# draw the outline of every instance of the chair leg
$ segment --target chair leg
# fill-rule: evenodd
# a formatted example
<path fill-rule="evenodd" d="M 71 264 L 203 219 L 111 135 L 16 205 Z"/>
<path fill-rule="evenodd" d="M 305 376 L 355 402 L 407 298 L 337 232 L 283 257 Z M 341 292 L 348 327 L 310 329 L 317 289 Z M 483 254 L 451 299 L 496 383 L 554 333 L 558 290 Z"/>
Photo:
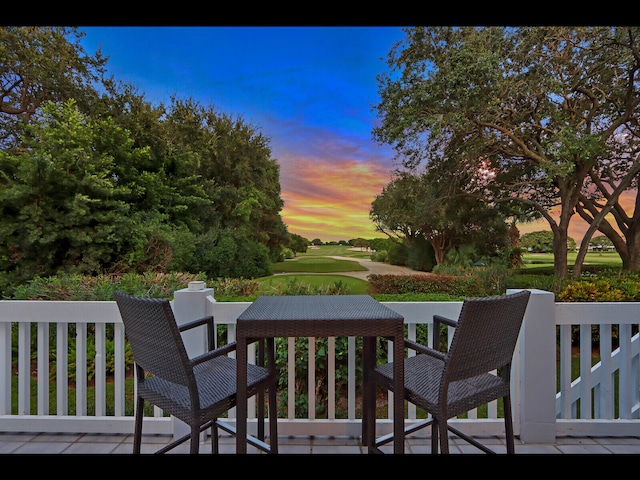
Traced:
<path fill-rule="evenodd" d="M 217 419 L 214 419 L 212 423 L 211 430 L 211 440 L 212 454 L 217 454 L 219 451 L 219 443 L 218 434 Z"/>
<path fill-rule="evenodd" d="M 435 417 L 434 416 L 433 421 L 431 427 L 431 453 L 435 455 L 436 454 L 438 453 L 439 423 Z"/>
<path fill-rule="evenodd" d="M 265 422 L 264 399 L 265 399 L 264 392 L 264 388 L 260 388 L 256 394 L 257 414 L 257 438 L 264 441 L 265 437 Z M 258 343 L 258 365 L 263 366 L 265 365 L 265 343 L 269 340 L 260 340 Z"/>
<path fill-rule="evenodd" d="M 447 420 L 442 420 L 438 422 L 438 427 L 440 439 L 440 454 L 449 454 L 448 433 Z"/>
<path fill-rule="evenodd" d="M 513 423 L 511 406 L 510 395 L 506 395 L 508 396 L 503 397 L 503 405 L 505 425 L 506 444 L 507 448 L 507 454 L 515 454 L 514 439 Z"/>
<path fill-rule="evenodd" d="M 140 454 L 141 449 L 141 445 L 142 423 L 144 412 L 144 399 L 138 396 L 136 399 L 134 432 L 133 453 L 136 454 Z"/>
<path fill-rule="evenodd" d="M 200 432 L 200 426 L 194 423 L 191 427 L 190 444 L 190 454 L 199 454 Z"/>

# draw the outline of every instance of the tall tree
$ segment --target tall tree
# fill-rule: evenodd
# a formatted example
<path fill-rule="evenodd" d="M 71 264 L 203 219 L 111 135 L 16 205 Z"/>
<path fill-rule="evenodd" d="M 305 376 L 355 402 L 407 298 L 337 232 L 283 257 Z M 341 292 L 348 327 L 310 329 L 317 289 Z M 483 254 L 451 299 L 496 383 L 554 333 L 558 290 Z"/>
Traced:
<path fill-rule="evenodd" d="M 415 175 L 407 173 L 402 173 L 384 187 L 382 191 L 372 202 L 369 215 L 374 224 L 376 231 L 380 232 L 399 243 L 405 242 L 410 247 L 420 231 L 416 221 L 415 209 L 421 194 L 421 186 L 419 178 Z"/>
<path fill-rule="evenodd" d="M 388 57 L 389 71 L 377 77 L 381 99 L 377 107 L 382 122 L 374 131 L 374 138 L 381 142 L 392 144 L 404 165 L 415 165 L 425 161 L 441 166 L 450 163 L 443 173 L 458 171 L 480 171 L 481 165 L 497 173 L 491 184 L 470 192 L 494 202 L 518 203 L 546 219 L 554 236 L 554 273 L 562 278 L 568 275 L 567 254 L 568 227 L 590 179 L 620 152 L 619 137 L 625 130 L 637 135 L 639 93 L 636 74 L 640 58 L 635 49 L 639 28 L 573 27 L 418 27 L 405 30 L 407 36 L 393 48 Z M 549 211 L 554 207 L 559 209 L 558 221 Z M 608 191 L 613 203 L 618 200 Z"/>
<path fill-rule="evenodd" d="M 388 184 L 372 203 L 369 215 L 378 231 L 387 234 L 390 238 L 403 239 L 410 250 L 419 238 L 428 241 L 433 249 L 436 263 L 443 263 L 449 251 L 464 244 L 475 244 L 481 255 L 493 256 L 505 246 L 507 238 L 507 224 L 499 209 L 489 207 L 483 202 L 470 196 L 452 194 L 452 182 L 445 179 L 435 179 L 427 174 L 418 175 L 404 171 Z"/>
<path fill-rule="evenodd" d="M 0 140 L 3 180 L 9 188 L 2 199 L 7 219 L 1 218 L 6 250 L 0 252 L 0 262 L 17 268 L 16 260 L 24 257 L 25 242 L 14 239 L 17 216 L 26 214 L 21 202 L 29 204 L 28 188 L 38 189 L 40 218 L 53 222 L 39 231 L 48 238 L 37 238 L 37 228 L 30 233 L 30 241 L 50 244 L 33 255 L 50 255 L 39 263 L 46 272 L 53 269 L 92 272 L 105 268 L 161 271 L 202 267 L 214 277 L 222 273 L 249 278 L 269 274 L 270 259 L 277 260 L 289 235 L 282 220 L 278 162 L 272 158 L 268 139 L 255 127 L 238 118 L 223 115 L 190 99 L 182 101 L 172 97 L 170 105 L 152 105 L 132 86 L 104 76 L 106 60 L 99 52 L 88 57 L 78 42 L 83 34 L 74 28 L 34 27 L 1 27 L 0 34 Z M 59 212 L 67 212 L 61 194 L 73 195 L 70 185 L 59 185 L 52 181 L 49 189 L 40 185 L 42 165 L 50 165 L 49 173 L 67 168 L 70 180 L 88 188 L 98 175 L 108 177 L 114 190 L 101 203 L 108 207 L 110 201 L 124 202 L 112 210 L 112 214 L 126 210 L 116 227 L 108 241 L 95 234 L 95 243 L 108 242 L 102 255 L 91 254 L 80 260 L 87 236 L 79 234 L 73 253 L 57 240 L 74 230 L 62 231 L 64 222 L 54 222 L 55 204 L 60 201 Z M 93 208 L 84 207 L 68 213 L 68 222 L 79 221 L 78 215 L 95 215 L 99 218 L 84 218 L 90 225 L 101 224 L 104 214 L 93 204 L 101 194 L 93 190 L 84 194 Z M 42 161 L 56 149 L 52 139 L 57 128 L 62 136 L 51 164 Z M 75 149 L 82 150 L 83 161 L 75 167 L 65 164 L 75 155 Z M 211 260 L 205 250 L 227 257 Z M 60 113 L 49 102 L 64 108 Z M 89 168 L 83 160 L 97 164 Z M 111 169 L 106 175 L 106 158 Z M 233 257 L 228 256 L 229 249 L 235 249 Z M 119 261 L 112 261 L 116 251 Z M 32 143 L 37 136 L 41 144 Z"/>
<path fill-rule="evenodd" d="M 0 147 L 5 148 L 16 145 L 14 134 L 16 122 L 28 121 L 38 110 L 45 101 L 60 102 L 74 98 L 84 112 L 85 101 L 95 96 L 94 84 L 101 79 L 107 59 L 99 51 L 93 56 L 87 55 L 80 43 L 83 33 L 72 27 L 19 27 L 7 26 L 0 28 L 0 113 L 5 114 L 0 116 Z"/>
<path fill-rule="evenodd" d="M 70 100 L 60 106 L 49 102 L 42 105 L 42 117 L 37 121 L 22 125 L 26 133 L 22 136 L 25 148 L 18 154 L 0 150 L 0 210 L 2 217 L 0 224 L 0 247 L 4 254 L 3 271 L 15 272 L 17 278 L 30 279 L 35 275 L 48 276 L 59 272 L 76 273 L 102 273 L 129 251 L 134 224 L 129 216 L 128 189 L 120 185 L 114 174 L 114 158 L 126 156 L 132 164 L 145 155 L 144 150 L 135 150 L 126 134 L 110 120 L 93 121 L 79 112 L 74 101 Z M 113 142 L 110 149 L 105 148 L 105 137 Z"/>

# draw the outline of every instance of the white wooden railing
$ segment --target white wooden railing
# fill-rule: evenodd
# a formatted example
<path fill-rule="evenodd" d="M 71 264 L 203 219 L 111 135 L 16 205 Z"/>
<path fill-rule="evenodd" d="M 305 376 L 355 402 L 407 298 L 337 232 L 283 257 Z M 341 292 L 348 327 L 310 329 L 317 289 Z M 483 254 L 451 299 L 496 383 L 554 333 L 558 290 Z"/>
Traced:
<path fill-rule="evenodd" d="M 515 431 L 523 441 L 530 443 L 552 443 L 558 435 L 621 436 L 638 435 L 640 428 L 640 304 L 632 302 L 600 303 L 556 303 L 552 293 L 532 289 L 532 295 L 516 350 L 512 375 Z M 133 397 L 133 392 L 125 389 L 125 345 L 124 330 L 115 302 L 81 301 L 0 301 L 0 432 L 41 432 L 132 433 L 133 413 L 125 414 L 125 398 Z M 279 432 L 284 435 L 359 435 L 361 426 L 357 411 L 356 338 L 348 338 L 347 418 L 336 418 L 335 371 L 335 339 L 328 340 L 329 396 L 326 418 L 315 418 L 315 342 L 309 338 L 308 418 L 295 418 L 295 391 L 287 389 L 287 415 L 278 419 Z M 185 289 L 175 292 L 172 304 L 179 323 L 206 315 L 213 315 L 217 324 L 227 326 L 227 342 L 235 339 L 235 319 L 248 306 L 248 302 L 215 302 L 213 288 L 197 291 Z M 415 338 L 418 324 L 427 324 L 430 336 L 433 314 L 457 318 L 462 302 L 382 302 L 404 316 L 408 338 Z M 491 402 L 484 416 L 473 410 L 464 418 L 455 419 L 458 428 L 473 434 L 503 434 L 503 420 L 499 418 L 496 402 Z M 156 409 L 154 417 L 146 419 L 144 431 L 149 434 L 175 434 L 184 432 L 184 426 Z M 294 339 L 287 339 L 287 385 L 295 385 L 295 358 Z M 592 326 L 600 335 L 599 350 L 601 361 L 592 366 Z M 204 338 L 192 336 L 185 339 L 190 354 L 204 348 Z M 580 354 L 580 376 L 571 377 L 571 354 Z M 70 331 L 75 334 L 75 365 L 69 365 L 68 356 Z M 87 412 L 89 385 L 95 385 L 95 411 Z M 571 327 L 580 328 L 580 347 L 571 349 Z M 391 432 L 391 418 L 381 418 L 378 423 L 379 433 Z M 51 335 L 55 338 L 57 356 L 52 359 L 49 349 Z M 416 418 L 415 408 L 408 408 L 407 423 Z M 50 397 L 55 395 L 56 412 L 49 411 Z M 559 389 L 556 377 L 557 358 L 560 366 Z M 617 346 L 611 347 L 611 336 L 617 336 Z M 37 340 L 34 346 L 31 341 L 34 330 Z M 250 419 L 249 428 L 255 428 L 255 422 Z M 94 375 L 88 371 L 95 365 Z M 250 352 L 250 362 L 256 353 Z"/>

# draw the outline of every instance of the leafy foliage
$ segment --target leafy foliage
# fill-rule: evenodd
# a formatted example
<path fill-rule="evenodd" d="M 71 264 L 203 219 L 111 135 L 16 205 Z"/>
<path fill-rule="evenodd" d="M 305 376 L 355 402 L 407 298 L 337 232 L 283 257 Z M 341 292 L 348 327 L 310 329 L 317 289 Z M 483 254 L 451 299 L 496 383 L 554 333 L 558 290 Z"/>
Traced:
<path fill-rule="evenodd" d="M 393 146 L 403 167 L 414 168 L 424 163 L 433 176 L 453 185 L 457 194 L 484 200 L 497 209 L 505 205 L 515 219 L 544 217 L 553 232 L 553 247 L 556 276 L 568 276 L 567 254 L 568 228 L 574 212 L 612 239 L 626 268 L 640 271 L 636 223 L 640 210 L 635 209 L 630 216 L 619 200 L 621 193 L 637 186 L 637 175 L 640 167 L 637 102 L 640 97 L 640 84 L 636 75 L 640 62 L 635 40 L 640 32 L 637 27 L 493 27 L 406 27 L 405 38 L 390 51 L 387 60 L 389 70 L 377 77 L 380 101 L 376 107 L 381 121 L 373 130 L 375 140 Z M 618 230 L 605 219 L 607 212 L 614 216 Z M 558 216 L 548 214 L 552 207 L 558 208 Z"/>
<path fill-rule="evenodd" d="M 451 295 L 455 297 L 462 296 L 484 296 L 486 292 L 477 277 L 469 276 L 422 275 L 379 275 L 373 274 L 369 276 L 369 290 L 371 294 L 412 293 L 419 293 L 430 294 L 434 293 Z"/>
<path fill-rule="evenodd" d="M 76 29 L 37 27 L 0 27 L 0 52 L 4 61 L 0 67 L 0 79 L 6 90 L 0 106 L 0 262 L 2 292 L 10 295 L 14 287 L 38 276 L 43 277 L 64 273 L 89 275 L 155 272 L 204 272 L 210 277 L 253 278 L 270 274 L 270 262 L 280 259 L 290 236 L 279 214 L 284 204 L 280 196 L 279 167 L 271 152 L 268 138 L 250 124 L 188 99 L 172 98 L 170 105 L 152 105 L 130 85 L 103 76 L 106 61 L 99 53 L 89 58 L 76 40 L 81 36 Z"/>

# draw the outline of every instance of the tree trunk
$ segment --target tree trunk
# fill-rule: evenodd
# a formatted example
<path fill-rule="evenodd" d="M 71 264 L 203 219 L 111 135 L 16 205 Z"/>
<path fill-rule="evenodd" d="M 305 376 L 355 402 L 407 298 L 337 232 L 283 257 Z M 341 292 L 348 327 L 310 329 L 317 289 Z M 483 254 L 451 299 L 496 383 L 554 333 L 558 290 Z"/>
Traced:
<path fill-rule="evenodd" d="M 436 264 L 441 264 L 444 262 L 446 253 L 444 249 L 440 246 L 439 242 L 435 241 L 430 242 L 433 248 Z"/>
<path fill-rule="evenodd" d="M 554 231 L 553 243 L 554 261 L 554 275 L 565 280 L 567 278 L 568 270 L 568 251 L 567 247 L 568 233 L 568 229 L 566 225 L 563 226 L 561 222 Z"/>
<path fill-rule="evenodd" d="M 574 278 L 580 277 L 583 263 L 588 251 L 589 243 L 594 233 L 598 230 L 606 215 L 610 212 L 614 205 L 618 200 L 621 190 L 614 193 L 607 201 L 607 202 L 594 217 L 583 237 L 580 247 L 580 249 L 575 262 L 572 274 Z M 576 207 L 577 210 L 579 208 L 579 204 Z"/>
<path fill-rule="evenodd" d="M 640 229 L 636 228 L 636 224 L 634 223 L 628 228 L 626 241 L 628 252 L 628 261 L 626 266 L 626 270 L 636 272 L 640 272 Z"/>
<path fill-rule="evenodd" d="M 627 246 L 625 238 L 617 231 L 613 227 L 605 218 L 599 226 L 599 231 L 611 240 L 614 247 L 620 256 L 622 261 L 622 269 L 628 269 L 629 261 L 629 250 Z M 577 205 L 576 210 L 583 220 L 589 224 L 591 223 L 595 214 L 591 207 L 587 205 L 585 206 L 591 214 L 590 216 L 581 205 Z M 624 227 L 625 231 L 628 231 L 628 228 Z"/>

